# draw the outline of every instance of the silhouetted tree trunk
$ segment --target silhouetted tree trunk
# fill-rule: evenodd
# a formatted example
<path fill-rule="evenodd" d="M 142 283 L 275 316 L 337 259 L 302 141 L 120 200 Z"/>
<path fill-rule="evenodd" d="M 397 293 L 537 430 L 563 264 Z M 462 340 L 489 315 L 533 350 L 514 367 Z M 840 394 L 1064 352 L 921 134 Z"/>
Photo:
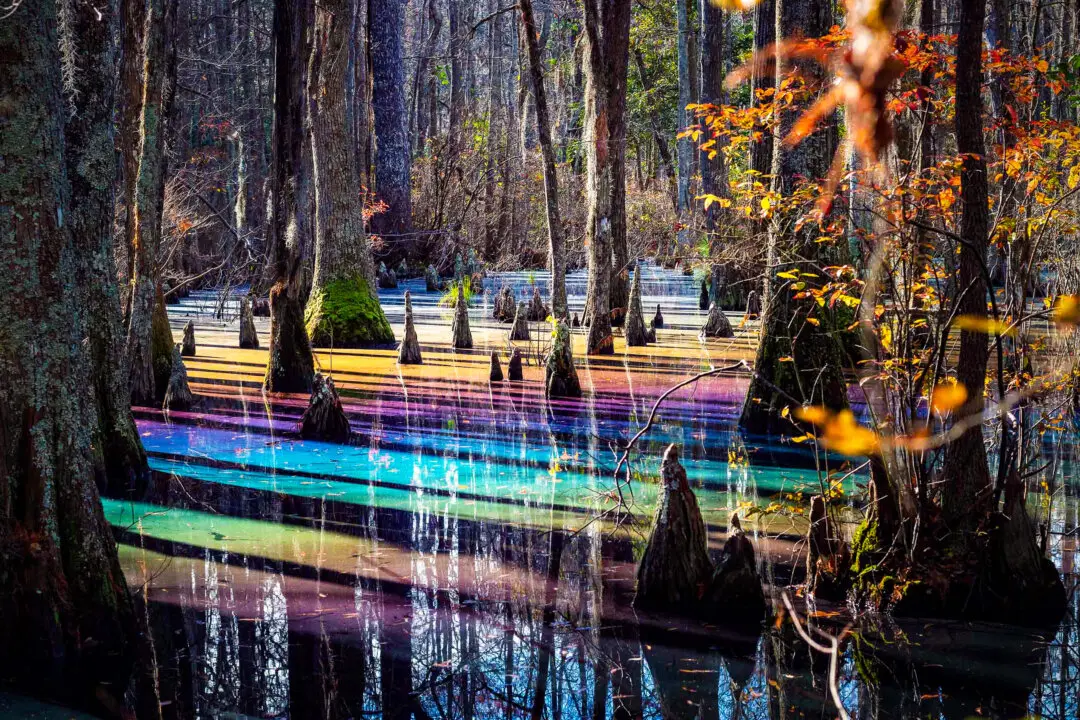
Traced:
<path fill-rule="evenodd" d="M 965 243 L 961 245 L 957 287 L 961 293 L 957 314 L 985 317 L 988 291 L 984 274 L 989 228 L 988 193 L 982 124 L 982 72 L 981 53 L 986 9 L 983 0 L 961 0 L 957 45 L 957 77 L 955 126 L 957 149 L 963 159 L 961 169 L 961 198 L 963 205 L 959 232 Z M 951 529 L 965 539 L 964 534 L 973 531 L 980 518 L 979 508 L 985 508 L 992 496 L 989 492 L 990 476 L 980 423 L 976 424 L 946 446 L 943 473 L 943 511 Z M 964 412 L 981 412 L 989 352 L 987 334 L 965 330 L 961 334 L 956 379 L 967 388 L 969 399 Z"/>
<path fill-rule="evenodd" d="M 556 318 L 565 319 L 568 314 L 565 279 L 566 267 L 565 244 L 560 216 L 555 152 L 551 137 L 551 121 L 543 76 L 543 65 L 531 0 L 522 0 L 519 4 L 522 18 L 522 29 L 528 50 L 530 80 L 536 107 L 538 133 L 544 165 L 545 195 L 549 241 L 549 268 L 551 272 L 551 298 L 552 312 Z"/>
<path fill-rule="evenodd" d="M 724 84 L 725 70 L 725 35 L 727 14 L 711 2 L 705 1 L 703 5 L 701 59 L 701 104 L 722 105 L 725 100 Z M 728 196 L 726 163 L 722 150 L 725 143 L 717 136 L 714 147 L 700 151 L 700 162 L 703 193 L 724 197 Z M 713 228 L 721 208 L 715 203 L 705 210 L 707 228 Z M 702 137 L 709 137 L 708 132 Z"/>
<path fill-rule="evenodd" d="M 269 356 L 264 383 L 266 390 L 281 392 L 310 392 L 314 373 L 312 354 L 302 315 L 301 249 L 308 241 L 300 236 L 311 228 L 310 219 L 301 216 L 309 211 L 303 199 L 305 182 L 303 109 L 304 93 L 305 21 L 310 15 L 310 0 L 277 0 L 274 17 L 275 51 L 275 71 L 272 197 L 268 230 L 273 286 L 270 292 L 271 318 Z"/>
<path fill-rule="evenodd" d="M 387 211 L 374 215 L 371 222 L 372 231 L 387 240 L 391 258 L 410 257 L 414 243 L 405 236 L 411 229 L 411 167 L 410 144 L 407 134 L 408 120 L 406 108 L 403 40 L 404 20 L 402 0 L 369 0 L 368 26 L 375 142 L 375 189 L 377 197 L 388 205 Z"/>
<path fill-rule="evenodd" d="M 316 203 L 314 272 L 305 314 L 305 325 L 311 342 L 319 346 L 344 347 L 369 347 L 394 343 L 393 332 L 378 301 L 374 267 L 364 228 L 362 198 L 357 190 L 359 179 L 355 153 L 342 151 L 348 147 L 349 138 L 344 87 L 350 69 L 348 59 L 350 32 L 351 0 L 320 0 L 316 10 L 316 38 L 312 53 L 311 84 L 313 166 Z"/>
<path fill-rule="evenodd" d="M 101 441 L 105 435 L 134 429 L 126 407 L 127 388 L 117 382 L 118 305 L 102 302 L 117 297 L 115 288 L 105 254 L 112 210 L 110 181 L 75 202 L 72 191 L 114 176 L 115 160 L 112 143 L 113 84 L 117 75 L 116 50 L 118 4 L 74 6 L 64 21 L 86 63 L 74 81 L 81 114 L 66 127 L 57 32 L 59 21 L 55 0 L 19 4 L 0 24 L 0 152 L 5 167 L 0 191 L 0 262 L 10 270 L 0 274 L 0 326 L 6 329 L 0 351 L 5 382 L 0 389 L 0 617 L 0 674 L 26 688 L 82 703 L 93 702 L 94 692 L 119 693 L 126 684 L 135 632 L 131 602 L 94 481 L 124 480 L 114 474 L 142 470 L 138 436 L 116 439 L 125 457 L 106 460 Z M 99 383 L 86 380 L 99 371 L 110 377 Z M 79 167 L 92 158 L 95 167 Z"/>
<path fill-rule="evenodd" d="M 776 0 L 762 0 L 754 10 L 753 22 L 754 50 L 760 52 L 774 42 L 776 37 Z M 758 128 L 758 137 L 750 143 L 750 169 L 762 175 L 771 173 L 773 153 L 773 133 L 763 128 Z M 773 87 L 775 83 L 775 71 L 771 66 L 759 72 L 755 72 L 752 79 L 751 100 L 755 106 L 761 104 L 758 96 L 760 92 Z M 767 99 L 763 102 L 772 102 Z"/>

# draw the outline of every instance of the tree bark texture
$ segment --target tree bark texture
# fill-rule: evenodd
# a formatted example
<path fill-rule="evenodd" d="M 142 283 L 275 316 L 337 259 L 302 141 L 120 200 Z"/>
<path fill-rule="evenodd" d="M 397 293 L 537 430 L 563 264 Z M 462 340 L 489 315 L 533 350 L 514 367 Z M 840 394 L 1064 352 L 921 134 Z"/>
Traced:
<path fill-rule="evenodd" d="M 374 265 L 365 233 L 362 198 L 359 192 L 359 174 L 354 153 L 341 151 L 349 146 L 350 135 L 344 89 L 350 69 L 348 59 L 350 35 L 351 0 L 321 0 L 316 9 L 315 39 L 312 51 L 311 86 L 313 170 L 316 203 L 314 274 L 305 313 L 306 329 L 312 344 L 327 347 L 368 347 L 395 343 L 393 333 L 378 300 Z"/>
<path fill-rule="evenodd" d="M 559 208 L 558 186 L 555 151 L 551 136 L 551 120 L 543 74 L 543 63 L 531 0 L 523 0 L 519 3 L 522 19 L 522 31 L 525 37 L 529 59 L 529 76 L 535 101 L 539 141 L 543 158 L 545 197 L 549 244 L 549 269 L 551 273 L 551 299 L 553 315 L 559 319 L 566 319 L 568 311 L 565 280 L 566 268 L 566 255 L 565 242 Z"/>
<path fill-rule="evenodd" d="M 585 0 L 586 64 L 585 138 L 587 165 L 586 181 L 588 214 L 585 239 L 589 247 L 589 285 L 586 314 L 590 324 L 586 351 L 590 354 L 613 354 L 611 297 L 615 235 L 621 230 L 625 246 L 625 217 L 624 196 L 617 190 L 625 182 L 622 177 L 625 131 L 625 96 L 629 38 L 630 4 L 628 0 Z"/>
<path fill-rule="evenodd" d="M 957 314 L 985 317 L 987 313 L 987 287 L 984 273 L 989 227 L 988 192 L 982 122 L 982 64 L 981 55 L 986 8 L 983 0 L 962 0 L 960 7 L 960 20 L 957 43 L 956 73 L 957 77 L 955 127 L 957 151 L 963 158 L 961 169 L 961 192 L 962 208 L 960 234 L 964 241 L 961 247 L 957 286 L 961 295 Z M 943 471 L 944 484 L 942 508 L 950 528 L 961 535 L 973 531 L 990 499 L 990 476 L 980 423 L 970 428 L 946 447 Z M 970 400 L 963 411 L 973 413 L 982 412 L 986 372 L 989 355 L 987 334 L 965 330 L 961 332 L 956 378 L 967 389 Z"/>
<path fill-rule="evenodd" d="M 375 158 L 375 189 L 377 197 L 388 205 L 387 210 L 372 217 L 371 230 L 382 237 L 390 249 L 390 258 L 412 257 L 413 243 L 407 236 L 411 228 L 411 165 L 410 144 L 407 131 L 408 119 L 406 108 L 404 64 L 404 9 L 402 0 L 369 0 L 369 50 L 372 81 L 372 103 L 376 149 Z"/>
<path fill-rule="evenodd" d="M 101 388 L 85 379 L 110 357 L 112 336 L 93 325 L 105 306 L 86 302 L 102 290 L 85 286 L 90 279 L 109 285 L 109 273 L 94 278 L 88 267 L 98 261 L 111 206 L 107 195 L 96 195 L 85 208 L 76 209 L 67 165 L 76 158 L 100 161 L 99 169 L 111 180 L 112 136 L 101 136 L 102 118 L 112 118 L 112 96 L 95 94 L 117 73 L 114 46 L 116 6 L 107 7 L 102 20 L 106 34 L 79 38 L 88 56 L 107 64 L 86 68 L 92 79 L 79 89 L 87 113 L 67 152 L 55 1 L 23 2 L 0 26 L 0 157 L 5 159 L 0 189 L 0 257 L 6 268 L 0 275 L 0 376 L 20 381 L 0 383 L 0 673 L 26 688 L 85 703 L 104 682 L 125 687 L 134 632 L 132 607 L 95 482 L 125 467 L 105 459 L 105 447 L 96 443 L 117 419 L 130 429 L 122 408 L 126 389 L 105 384 L 104 391 L 122 393 L 106 405 L 100 401 Z M 94 7 L 78 7 L 76 25 L 81 33 L 91 28 L 82 13 L 94 15 Z M 94 236 L 75 238 L 76 230 L 97 228 Z M 87 168 L 77 183 L 99 179 Z M 139 456 L 137 435 L 125 452 Z"/>
<path fill-rule="evenodd" d="M 301 249 L 307 242 L 300 235 L 312 225 L 302 214 L 309 210 L 303 201 L 304 173 L 306 169 L 303 156 L 304 140 L 303 126 L 305 21 L 310 15 L 309 0 L 281 0 L 275 4 L 274 22 L 275 44 L 275 86 L 272 195 L 271 216 L 268 220 L 273 284 L 270 293 L 271 315 L 269 357 L 264 382 L 266 390 L 278 392 L 311 392 L 314 366 L 309 340 L 303 322 L 301 299 Z"/>
<path fill-rule="evenodd" d="M 175 84 L 173 28 L 177 0 L 148 0 L 142 50 L 142 81 L 141 117 L 138 134 L 138 161 L 133 204 L 129 209 L 128 229 L 132 265 L 126 340 L 132 400 L 136 404 L 156 404 L 163 394 L 164 388 L 157 388 L 154 376 L 154 358 L 151 337 L 151 324 L 157 281 L 157 252 L 160 244 L 166 172 L 165 135 Z"/>

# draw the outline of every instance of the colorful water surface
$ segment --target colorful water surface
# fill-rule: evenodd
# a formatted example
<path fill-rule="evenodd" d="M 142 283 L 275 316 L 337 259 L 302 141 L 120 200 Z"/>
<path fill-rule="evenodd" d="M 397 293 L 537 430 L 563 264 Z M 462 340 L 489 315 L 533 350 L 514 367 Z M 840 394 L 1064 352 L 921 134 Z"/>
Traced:
<path fill-rule="evenodd" d="M 825 660 L 779 630 L 750 638 L 680 620 L 639 616 L 630 609 L 635 558 L 644 543 L 643 529 L 614 528 L 613 474 L 624 444 L 642 427 L 663 391 L 696 373 L 752 355 L 755 328 L 733 314 L 734 340 L 699 342 L 696 278 L 644 265 L 643 300 L 650 316 L 659 303 L 666 322 L 655 347 L 626 349 L 618 338 L 614 357 L 584 359 L 582 334 L 574 339 L 585 399 L 546 403 L 539 361 L 551 329 L 534 322 L 532 342 L 518 344 L 527 358 L 524 383 L 488 383 L 488 357 L 493 348 L 508 356 L 507 327 L 490 320 L 490 298 L 505 283 L 524 300 L 545 275 L 511 274 L 487 279 L 489 293 L 469 311 L 477 347 L 471 352 L 450 351 L 449 313 L 419 280 L 379 295 L 399 336 L 404 290 L 411 289 L 425 365 L 398 368 L 393 350 L 319 350 L 318 361 L 340 389 L 355 437 L 348 446 L 301 440 L 296 431 L 305 396 L 265 396 L 259 391 L 266 351 L 237 350 L 236 300 L 204 291 L 169 309 L 175 333 L 194 318 L 198 351 L 186 364 L 199 407 L 166 417 L 153 408 L 138 409 L 139 427 L 155 476 L 150 497 L 104 499 L 129 579 L 148 598 L 164 717 L 333 717 L 456 718 L 749 717 L 836 716 L 824 689 Z M 1076 627 L 1071 619 L 1052 641 L 1027 632 L 930 624 L 864 632 L 842 660 L 841 695 L 859 717 L 1077 716 Z M 779 438 L 767 443 L 733 430 L 748 378 L 732 373 L 703 380 L 670 396 L 631 458 L 632 511 L 647 522 L 656 496 L 654 477 L 665 446 L 678 444 L 705 517 L 714 553 L 722 547 L 731 513 L 820 488 L 824 471 L 847 468 L 844 491 L 859 494 L 865 469 Z M 779 586 L 799 574 L 800 518 L 749 524 L 765 579 Z M 1071 580 L 1076 505 L 1062 501 L 1056 516 L 1051 552 Z M 569 281 L 572 311 L 581 312 L 585 278 L 576 273 Z M 260 340 L 267 343 L 267 321 L 259 319 Z"/>

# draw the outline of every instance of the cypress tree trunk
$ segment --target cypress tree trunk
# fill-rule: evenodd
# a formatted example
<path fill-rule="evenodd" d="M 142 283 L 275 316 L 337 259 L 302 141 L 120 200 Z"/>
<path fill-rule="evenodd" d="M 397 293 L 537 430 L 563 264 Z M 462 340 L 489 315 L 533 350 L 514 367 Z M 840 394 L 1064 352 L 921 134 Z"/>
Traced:
<path fill-rule="evenodd" d="M 566 319 L 568 312 L 565 281 L 566 267 L 565 245 L 559 207 L 555 152 L 551 137 L 551 122 L 543 76 L 543 65 L 531 0 L 521 0 L 522 31 L 527 45 L 529 58 L 529 74 L 536 107 L 538 132 L 544 166 L 544 176 L 549 245 L 549 268 L 551 272 L 551 294 L 552 312 L 557 319 Z"/>
<path fill-rule="evenodd" d="M 372 104 L 376 145 L 375 168 L 375 188 L 378 198 L 388 205 L 388 210 L 372 217 L 371 230 L 389 240 L 392 259 L 410 256 L 413 243 L 402 235 L 411 230 L 411 165 L 410 146 L 407 130 L 403 44 L 404 20 L 402 0 L 369 0 L 369 52 L 372 80 Z"/>
<path fill-rule="evenodd" d="M 982 38 L 985 20 L 985 4 L 980 0 L 964 0 L 960 7 L 960 23 L 957 42 L 957 90 L 955 124 L 957 151 L 964 158 L 961 169 L 961 199 L 963 203 L 960 232 L 966 243 L 961 246 L 957 287 L 963 292 L 957 314 L 986 316 L 987 288 L 982 267 L 987 253 L 989 227 L 988 192 L 982 128 L 981 63 Z M 963 536 L 975 529 L 992 496 L 989 492 L 990 476 L 980 422 L 947 445 L 943 470 L 944 484 L 942 505 L 946 521 L 952 530 Z M 961 334 L 956 378 L 967 388 L 969 399 L 965 412 L 981 412 L 989 351 L 987 334 L 963 330 Z"/>
<path fill-rule="evenodd" d="M 351 0 L 327 0 L 318 4 L 316 12 L 316 38 L 312 56 L 312 134 L 314 181 L 316 202 L 314 275 L 305 313 L 306 330 L 312 343 L 319 346 L 344 347 L 368 347 L 395 343 L 393 332 L 379 303 L 375 288 L 375 271 L 364 228 L 362 199 L 357 191 L 359 180 L 355 154 L 340 150 L 348 147 L 350 137 L 344 88 L 350 68 L 348 61 Z"/>
<path fill-rule="evenodd" d="M 710 2 L 703 2 L 702 26 L 703 24 L 701 55 L 702 103 L 720 105 L 726 100 L 723 84 L 725 75 L 725 23 L 727 14 Z M 717 138 L 715 146 L 710 150 L 701 150 L 700 161 L 703 192 L 721 197 L 728 196 L 727 171 L 721 138 Z M 715 227 L 717 216 L 722 210 L 715 203 L 706 210 L 706 227 L 711 230 Z"/>
<path fill-rule="evenodd" d="M 88 300 L 116 294 L 108 273 L 97 275 L 90 266 L 99 261 L 111 205 L 107 190 L 99 188 L 85 207 L 76 209 L 68 169 L 76 159 L 98 159 L 102 166 L 78 173 L 79 185 L 95 179 L 97 169 L 111 176 L 111 131 L 103 120 L 112 116 L 111 94 L 96 94 L 115 77 L 116 6 L 106 8 L 99 22 L 92 6 L 76 6 L 76 28 L 84 33 L 94 21 L 106 26 L 79 40 L 81 49 L 101 65 L 87 66 L 79 102 L 87 116 L 72 124 L 71 155 L 67 155 L 57 36 L 58 16 L 54 0 L 20 4 L 0 25 L 0 153 L 4 160 L 4 181 L 0 183 L 0 261 L 13 271 L 0 273 L 0 361 L 3 377 L 19 380 L 0 384 L 0 672 L 23 687 L 85 703 L 97 692 L 118 692 L 126 683 L 134 624 L 130 600 L 94 482 L 142 462 L 138 436 L 118 440 L 128 457 L 106 463 L 105 448 L 97 443 L 118 424 L 128 432 L 133 426 L 124 404 L 127 389 L 115 385 L 116 373 L 105 384 L 86 383 L 86 377 L 116 358 L 109 331 L 94 326 L 106 306 Z M 74 232 L 96 227 L 98 235 L 76 239 Z M 118 393 L 103 403 L 101 393 Z M 87 287 L 91 279 L 106 288 Z"/>
<path fill-rule="evenodd" d="M 172 62 L 175 50 L 172 41 L 172 28 L 176 10 L 176 0 L 147 0 L 146 34 L 143 40 L 143 59 L 141 117 L 138 134 L 139 156 L 134 198 L 128 225 L 131 245 L 131 294 L 128 308 L 126 345 L 129 363 L 132 399 L 133 403 L 154 404 L 163 396 L 164 387 L 155 387 L 154 363 L 171 364 L 171 355 L 161 358 L 155 357 L 151 334 L 151 319 L 154 308 L 157 279 L 156 257 L 160 241 L 166 170 L 165 135 L 175 84 L 175 68 Z"/>
<path fill-rule="evenodd" d="M 837 410 L 847 405 L 842 355 L 831 314 L 815 307 L 813 300 L 794 301 L 788 281 L 774 276 L 779 272 L 799 268 L 798 258 L 818 260 L 822 252 L 806 230 L 792 234 L 783 232 L 778 219 L 774 219 L 769 230 L 768 260 L 761 338 L 757 351 L 755 370 L 741 414 L 740 425 L 750 432 L 771 434 L 791 430 L 791 424 L 780 416 L 782 409 L 793 403 L 826 405 Z M 826 175 L 837 144 L 835 124 L 827 118 L 822 129 L 793 148 L 787 149 L 774 141 L 773 188 L 786 196 L 793 191 L 795 178 L 821 178 Z M 827 33 L 832 21 L 831 4 L 822 0 L 776 0 L 776 36 L 792 35 L 797 29 L 810 38 Z M 781 139 L 787 135 L 798 113 L 793 109 L 781 117 L 777 134 Z M 788 70 L 778 56 L 776 80 L 778 84 Z M 781 264 L 789 256 L 796 259 L 795 263 Z"/>
<path fill-rule="evenodd" d="M 102 19 L 88 6 L 79 6 L 74 13 L 72 30 L 82 58 L 78 89 L 81 100 L 78 113 L 68 115 L 65 131 L 67 170 L 74 202 L 69 215 L 73 239 L 78 254 L 87 260 L 78 264 L 76 282 L 83 295 L 80 306 L 86 318 L 85 329 L 91 361 L 86 384 L 97 404 L 98 422 L 91 426 L 96 447 L 102 447 L 106 473 L 98 478 L 101 491 L 117 494 L 127 491 L 141 492 L 147 479 L 146 459 L 131 412 L 126 363 L 123 356 L 124 334 L 120 312 L 120 294 L 115 278 L 113 231 L 116 169 L 114 115 L 119 65 L 117 36 L 123 19 L 119 5 L 130 5 L 114 0 L 101 9 Z"/>
<path fill-rule="evenodd" d="M 275 42 L 275 90 L 272 199 L 268 230 L 274 284 L 270 292 L 271 321 L 269 355 L 264 384 L 266 390 L 280 392 L 311 392 L 314 371 L 312 353 L 303 322 L 301 302 L 301 249 L 305 243 L 300 234 L 311 225 L 301 215 L 306 209 L 301 199 L 305 168 L 303 161 L 303 113 L 304 83 L 303 56 L 305 20 L 309 15 L 309 0 L 281 0 L 275 4 L 274 24 Z"/>
<path fill-rule="evenodd" d="M 589 249 L 589 286 L 586 311 L 589 327 L 587 350 L 588 354 L 612 354 L 614 350 L 612 338 L 612 264 L 614 237 L 619 226 L 625 240 L 625 218 L 624 197 L 620 194 L 623 148 L 618 146 L 618 139 L 625 138 L 624 112 L 630 17 L 629 0 L 585 0 L 586 50 L 586 85 L 585 130 L 587 165 L 587 194 L 588 214 L 586 238 Z"/>

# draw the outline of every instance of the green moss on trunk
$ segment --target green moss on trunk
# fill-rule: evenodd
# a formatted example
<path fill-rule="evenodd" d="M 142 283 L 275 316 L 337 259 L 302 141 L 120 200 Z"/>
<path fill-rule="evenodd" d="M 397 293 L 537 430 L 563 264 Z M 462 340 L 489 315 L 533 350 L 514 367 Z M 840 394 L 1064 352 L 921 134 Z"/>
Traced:
<path fill-rule="evenodd" d="M 394 333 L 379 303 L 377 296 L 363 278 L 358 276 L 352 279 L 335 280 L 320 288 L 313 289 L 305 310 L 305 325 L 312 344 L 321 347 L 347 347 L 352 348 L 391 345 L 395 342 Z"/>

